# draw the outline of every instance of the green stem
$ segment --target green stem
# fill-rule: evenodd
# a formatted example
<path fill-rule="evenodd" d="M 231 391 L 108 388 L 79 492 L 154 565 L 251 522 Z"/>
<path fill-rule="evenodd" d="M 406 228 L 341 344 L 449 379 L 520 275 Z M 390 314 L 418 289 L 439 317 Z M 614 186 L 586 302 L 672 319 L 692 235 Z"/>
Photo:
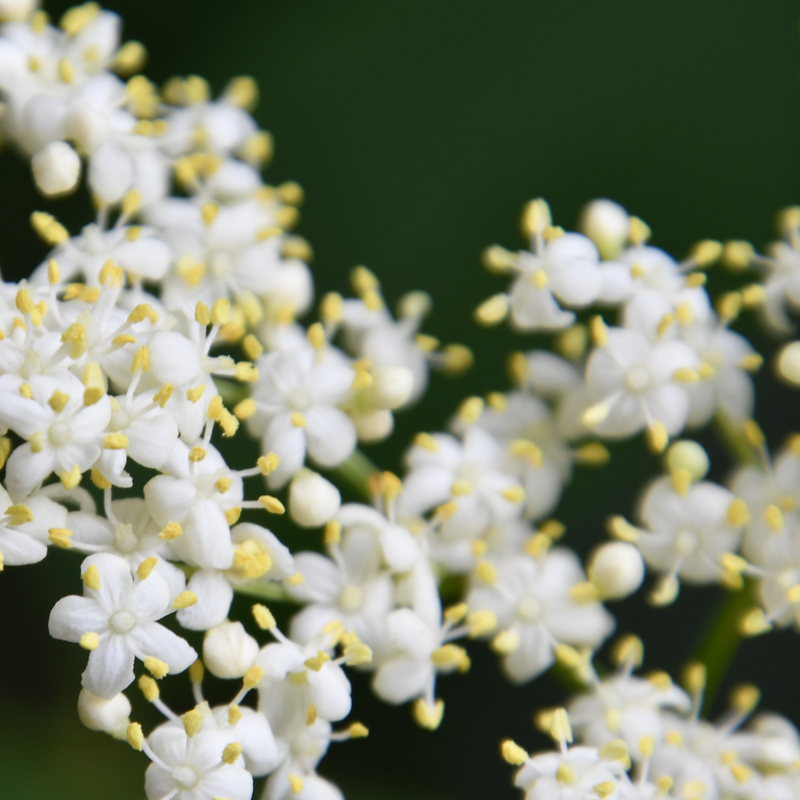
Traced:
<path fill-rule="evenodd" d="M 695 653 L 694 660 L 706 665 L 707 675 L 703 712 L 707 714 L 720 687 L 742 640 L 739 630 L 739 623 L 742 616 L 753 605 L 754 582 L 748 579 L 743 589 L 732 593 L 723 599 L 703 634 Z"/>
<path fill-rule="evenodd" d="M 330 470 L 329 474 L 335 481 L 348 487 L 355 493 L 365 500 L 371 500 L 372 496 L 369 486 L 369 480 L 372 475 L 382 471 L 370 459 L 359 450 L 355 450 L 344 462 L 334 469 Z"/>

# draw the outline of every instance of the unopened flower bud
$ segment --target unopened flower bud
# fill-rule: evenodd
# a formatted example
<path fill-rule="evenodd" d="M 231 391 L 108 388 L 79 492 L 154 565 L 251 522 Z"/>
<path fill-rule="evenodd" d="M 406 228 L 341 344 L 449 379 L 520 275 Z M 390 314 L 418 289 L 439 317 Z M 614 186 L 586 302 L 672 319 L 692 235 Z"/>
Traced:
<path fill-rule="evenodd" d="M 351 417 L 355 425 L 359 441 L 364 442 L 375 442 L 383 440 L 391 434 L 394 426 L 394 416 L 390 410 L 376 410 L 352 412 Z"/>
<path fill-rule="evenodd" d="M 667 466 L 672 473 L 678 470 L 686 470 L 693 480 L 701 480 L 708 472 L 710 465 L 708 455 L 702 446 L 693 441 L 682 440 L 672 444 L 666 454 L 666 460 Z"/>
<path fill-rule="evenodd" d="M 37 186 L 42 193 L 47 196 L 55 196 L 67 194 L 75 189 L 79 179 L 81 168 L 81 161 L 75 150 L 68 143 L 61 141 L 54 141 L 49 143 L 33 156 L 31 163 L 34 179 Z"/>
<path fill-rule="evenodd" d="M 254 664 L 259 652 L 259 646 L 257 641 L 247 633 L 241 623 L 227 621 L 207 631 L 203 644 L 203 661 L 210 672 L 220 678 L 230 679 L 243 677 L 246 672 Z"/>
<path fill-rule="evenodd" d="M 302 469 L 295 476 L 290 486 L 289 493 L 289 509 L 292 519 L 302 527 L 313 528 L 322 526 L 334 517 L 341 505 L 341 496 L 338 490 L 334 485 L 318 474 L 308 469 Z"/>
<path fill-rule="evenodd" d="M 604 199 L 598 199 L 589 203 L 583 210 L 579 226 L 580 230 L 594 242 L 603 258 L 611 259 L 617 256 L 624 246 L 628 239 L 630 227 L 630 219 L 628 214 L 622 206 L 610 200 Z"/>
<path fill-rule="evenodd" d="M 111 699 L 106 699 L 93 694 L 85 689 L 80 692 L 78 700 L 78 713 L 81 720 L 86 727 L 92 730 L 105 732 L 118 739 L 125 739 L 127 728 L 130 722 L 131 705 L 128 699 L 122 692 Z"/>
<path fill-rule="evenodd" d="M 413 373 L 407 367 L 395 366 L 376 367 L 372 372 L 373 381 L 368 390 L 369 394 L 369 399 L 375 408 L 393 410 L 401 407 L 408 401 L 412 394 L 414 383 Z"/>
<path fill-rule="evenodd" d="M 620 599 L 631 595 L 640 587 L 644 577 L 644 563 L 639 550 L 632 544 L 620 541 L 604 543 L 594 551 L 587 569 L 589 579 L 597 589 L 601 597 L 609 599 Z"/>

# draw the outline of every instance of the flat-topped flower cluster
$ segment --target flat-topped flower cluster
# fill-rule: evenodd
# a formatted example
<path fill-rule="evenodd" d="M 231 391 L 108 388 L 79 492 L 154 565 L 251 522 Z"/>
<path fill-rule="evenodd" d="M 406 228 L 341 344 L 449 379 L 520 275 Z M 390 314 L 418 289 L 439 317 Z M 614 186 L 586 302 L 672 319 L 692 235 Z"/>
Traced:
<path fill-rule="evenodd" d="M 511 763 L 524 764 L 516 783 L 537 798 L 592 796 L 781 798 L 794 792 L 800 744 L 792 724 L 776 716 L 757 717 L 746 734 L 736 730 L 757 704 L 751 687 L 734 696 L 732 713 L 715 726 L 698 719 L 705 682 L 701 665 L 689 670 L 688 696 L 661 673 L 637 679 L 642 645 L 628 638 L 617 648 L 619 672 L 601 681 L 591 662 L 616 625 L 604 604 L 637 592 L 648 568 L 659 576 L 649 596 L 656 605 L 675 601 L 682 581 L 756 592 L 741 626 L 749 635 L 800 622 L 800 444 L 792 437 L 773 463 L 756 422 L 752 379 L 763 358 L 731 326 L 743 309 L 759 307 L 773 328 L 788 328 L 787 309 L 800 307 L 800 211 L 790 208 L 781 218 L 783 241 L 761 257 L 745 242 L 701 242 L 683 263 L 648 244 L 648 226 L 608 200 L 589 204 L 578 234 L 554 226 L 546 202 L 532 200 L 522 218 L 530 250 L 487 249 L 486 266 L 513 276 L 512 286 L 481 305 L 475 315 L 486 326 L 508 319 L 518 330 L 556 332 L 554 349 L 512 354 L 512 390 L 464 400 L 445 432 L 418 433 L 405 457 L 405 477 L 375 470 L 361 477 L 371 504 L 343 503 L 337 486 L 362 460 L 355 448 L 390 436 L 395 413 L 424 397 L 431 368 L 455 375 L 472 364 L 471 351 L 420 332 L 432 302 L 424 292 L 410 292 L 390 314 L 377 277 L 363 266 L 352 270 L 353 296 L 325 295 L 314 323 L 300 324 L 314 304 L 310 245 L 294 233 L 304 193 L 296 183 L 269 186 L 260 175 L 273 146 L 250 114 L 259 94 L 252 78 L 235 78 L 216 99 L 200 77 L 173 78 L 160 88 L 141 74 L 147 52 L 139 42 L 120 43 L 121 19 L 91 2 L 70 9 L 55 26 L 34 0 L 0 0 L 0 123 L 3 135 L 30 159 L 34 181 L 44 196 L 56 198 L 79 189 L 82 173 L 97 213 L 81 231 L 70 232 L 51 214 L 35 210 L 30 222 L 49 249 L 28 280 L 0 285 L 0 568 L 39 562 L 51 546 L 80 553 L 81 593 L 59 599 L 50 616 L 50 634 L 88 651 L 77 708 L 85 725 L 123 739 L 150 758 L 145 787 L 149 800 L 249 800 L 255 779 L 267 775 L 266 800 L 335 800 L 341 792 L 315 771 L 330 743 L 368 735 L 365 725 L 352 721 L 348 668 L 372 671 L 374 692 L 389 704 L 410 703 L 417 724 L 436 730 L 445 712 L 437 677 L 471 667 L 465 640 L 487 640 L 510 680 L 524 684 L 560 662 L 589 688 L 569 705 L 578 748 L 563 709 L 542 716 L 562 752 L 533 757 L 508 741 L 502 752 Z M 598 545 L 586 562 L 560 542 L 565 527 L 552 516 L 576 467 L 598 467 L 610 458 L 606 442 L 643 433 L 667 472 L 645 489 L 636 525 L 619 515 L 608 522 L 613 541 Z M 751 458 L 724 486 L 707 480 L 708 456 L 696 442 L 669 440 L 719 418 Z M 703 271 L 721 258 L 736 269 L 756 268 L 766 277 L 711 302 Z M 283 632 L 260 601 L 247 621 L 228 619 L 236 591 L 302 605 Z M 294 525 L 321 531 L 321 548 L 294 554 L 264 523 L 287 508 Z M 161 699 L 163 678 L 187 671 L 197 705 L 179 715 Z M 229 466 L 225 440 L 246 432 L 261 443 L 257 464 Z M 203 671 L 241 683 L 227 705 L 213 708 L 203 699 Z M 167 720 L 145 736 L 128 696 L 133 682 Z M 787 380 L 800 380 L 799 345 L 788 345 L 778 363 Z M 204 631 L 200 655 L 178 631 Z M 461 592 L 444 602 L 439 590 L 445 578 Z M 577 314 L 597 305 L 616 322 Z"/>

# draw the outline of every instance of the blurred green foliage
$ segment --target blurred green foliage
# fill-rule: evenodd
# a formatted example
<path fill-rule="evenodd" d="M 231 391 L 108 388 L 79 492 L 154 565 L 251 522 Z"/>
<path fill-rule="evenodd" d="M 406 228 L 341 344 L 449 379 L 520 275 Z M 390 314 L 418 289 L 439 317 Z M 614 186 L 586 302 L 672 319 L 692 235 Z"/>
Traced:
<path fill-rule="evenodd" d="M 495 241 L 513 249 L 523 245 L 517 225 L 521 204 L 534 195 L 546 196 L 560 225 L 572 226 L 583 203 L 597 195 L 615 198 L 652 225 L 654 243 L 681 258 L 698 238 L 748 238 L 760 247 L 772 237 L 775 210 L 799 199 L 798 4 L 789 0 L 673 0 L 667 3 L 518 0 L 293 1 L 117 0 L 129 37 L 144 40 L 151 52 L 148 75 L 159 82 L 174 74 L 201 73 L 220 91 L 230 75 L 253 74 L 262 86 L 258 121 L 275 135 L 278 148 L 268 181 L 299 180 L 308 194 L 299 231 L 314 245 L 317 291 L 344 290 L 350 267 L 362 262 L 378 273 L 391 300 L 410 289 L 425 288 L 436 301 L 426 332 L 473 347 L 478 366 L 455 383 L 435 376 L 423 405 L 399 419 L 395 438 L 369 452 L 380 465 L 397 470 L 404 445 L 416 431 L 440 428 L 462 396 L 505 387 L 504 364 L 506 352 L 532 344 L 503 330 L 480 331 L 470 322 L 473 307 L 504 284 L 479 268 L 480 251 Z M 0 795 L 17 800 L 136 800 L 143 797 L 144 758 L 118 743 L 82 728 L 73 710 L 85 656 L 79 648 L 46 638 L 47 614 L 58 597 L 79 590 L 76 557 L 56 552 L 43 565 L 5 570 L 0 579 Z M 355 677 L 355 716 L 371 728 L 371 737 L 335 749 L 321 767 L 352 798 L 514 798 L 509 769 L 498 757 L 498 740 L 508 735 L 531 747 L 544 744 L 529 724 L 533 710 L 559 702 L 561 690 L 547 677 L 519 689 L 504 683 L 489 652 L 476 645 L 472 673 L 440 682 L 447 709 L 442 728 L 435 735 L 415 729 L 407 709 L 388 709 L 369 696 L 366 678 Z M 573 545 L 584 552 L 601 538 L 608 513 L 629 513 L 643 480 L 658 468 L 638 441 L 615 446 L 612 465 L 601 471 L 579 471 L 559 510 Z M 31 209 L 52 207 L 74 230 L 89 217 L 85 199 L 45 204 L 31 188 L 27 167 L 7 152 L 0 160 L 0 263 L 8 280 L 26 275 L 45 254 L 26 223 Z M 646 667 L 677 670 L 691 651 L 721 592 L 687 589 L 669 610 L 648 610 L 639 597 L 616 606 L 621 630 L 636 630 L 647 643 Z M 797 652 L 796 634 L 782 633 L 744 644 L 728 682 L 753 679 L 764 687 L 764 705 L 800 719 L 792 655 Z M 793 425 L 797 396 L 776 384 L 765 369 L 759 383 L 758 416 L 775 446 Z M 189 702 L 188 686 L 173 678 L 164 698 L 178 707 Z M 722 450 L 704 433 L 720 478 L 728 466 Z M 136 697 L 135 715 L 149 725 L 156 720 Z M 775 347 L 745 323 L 765 353 Z M 230 688 L 213 684 L 209 691 L 222 702 Z M 292 546 L 317 541 L 313 534 L 294 535 Z M 249 603 L 241 599 L 233 614 L 246 619 Z M 55 17 L 67 6 L 60 2 L 48 5 Z M 726 282 L 712 274 L 711 290 Z"/>

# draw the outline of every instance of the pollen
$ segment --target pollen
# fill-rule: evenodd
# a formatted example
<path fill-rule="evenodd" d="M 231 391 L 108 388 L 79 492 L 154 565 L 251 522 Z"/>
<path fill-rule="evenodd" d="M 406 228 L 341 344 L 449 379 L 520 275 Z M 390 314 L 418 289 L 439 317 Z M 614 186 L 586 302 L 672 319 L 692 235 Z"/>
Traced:
<path fill-rule="evenodd" d="M 160 539 L 170 541 L 175 539 L 182 535 L 183 531 L 181 525 L 176 522 L 168 522 L 161 530 L 158 535 Z"/>
<path fill-rule="evenodd" d="M 153 675 L 153 677 L 159 680 L 163 678 L 169 671 L 169 667 L 164 661 L 152 656 L 145 657 L 144 664 L 145 668 Z"/>
<path fill-rule="evenodd" d="M 136 571 L 138 576 L 141 580 L 146 580 L 152 572 L 156 565 L 158 560 L 155 556 L 151 556 L 142 561 L 139 565 Z"/>
<path fill-rule="evenodd" d="M 258 499 L 261 504 L 269 513 L 278 514 L 285 514 L 285 506 L 278 498 L 268 495 L 261 495 Z"/>
<path fill-rule="evenodd" d="M 93 651 L 97 649 L 99 645 L 99 635 L 95 632 L 86 632 L 80 637 L 79 644 L 82 648 L 89 651 Z"/>
<path fill-rule="evenodd" d="M 261 604 L 254 604 L 251 610 L 254 618 L 258 626 L 263 630 L 270 630 L 276 627 L 276 622 L 274 617 L 268 608 Z"/>

